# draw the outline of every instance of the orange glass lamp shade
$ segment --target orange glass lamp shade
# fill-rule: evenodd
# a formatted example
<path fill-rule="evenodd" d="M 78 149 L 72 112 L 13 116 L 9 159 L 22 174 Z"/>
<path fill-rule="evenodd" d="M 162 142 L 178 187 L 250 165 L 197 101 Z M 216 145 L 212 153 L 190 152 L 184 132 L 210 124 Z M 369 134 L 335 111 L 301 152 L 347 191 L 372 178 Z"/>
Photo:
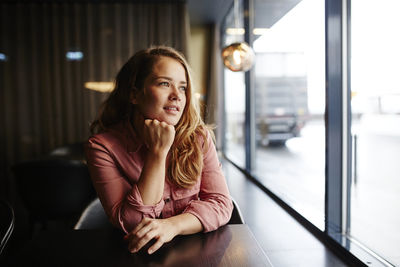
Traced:
<path fill-rule="evenodd" d="M 247 43 L 243 42 L 233 43 L 222 50 L 222 56 L 223 62 L 226 67 L 232 71 L 236 72 L 241 71 L 245 71 L 249 70 L 252 66 L 254 61 L 255 55 L 253 50 Z"/>

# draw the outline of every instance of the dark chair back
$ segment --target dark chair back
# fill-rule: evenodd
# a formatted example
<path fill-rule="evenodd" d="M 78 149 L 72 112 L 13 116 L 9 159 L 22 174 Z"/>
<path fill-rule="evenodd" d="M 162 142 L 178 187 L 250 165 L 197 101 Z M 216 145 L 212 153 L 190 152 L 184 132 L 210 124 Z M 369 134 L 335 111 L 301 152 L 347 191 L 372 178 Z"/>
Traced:
<path fill-rule="evenodd" d="M 78 221 L 74 227 L 74 229 L 102 229 L 111 228 L 114 226 L 109 221 L 100 201 L 97 197 L 87 206 L 81 215 Z"/>
<path fill-rule="evenodd" d="M 14 222 L 15 220 L 13 208 L 5 201 L 1 200 L 0 203 L 0 237 L 1 241 L 0 248 L 0 255 L 1 255 L 13 231 L 14 227 Z"/>
<path fill-rule="evenodd" d="M 44 222 L 50 220 L 71 220 L 76 219 L 90 201 L 95 198 L 96 194 L 90 179 L 88 168 L 82 161 L 55 157 L 52 158 L 40 159 L 23 162 L 18 164 L 13 167 L 13 171 L 15 175 L 17 184 L 17 188 L 20 195 L 33 223 L 36 221 Z"/>
<path fill-rule="evenodd" d="M 233 211 L 230 219 L 228 223 L 229 224 L 243 224 L 245 223 L 241 212 L 239 207 L 236 201 L 232 198 L 233 206 Z"/>

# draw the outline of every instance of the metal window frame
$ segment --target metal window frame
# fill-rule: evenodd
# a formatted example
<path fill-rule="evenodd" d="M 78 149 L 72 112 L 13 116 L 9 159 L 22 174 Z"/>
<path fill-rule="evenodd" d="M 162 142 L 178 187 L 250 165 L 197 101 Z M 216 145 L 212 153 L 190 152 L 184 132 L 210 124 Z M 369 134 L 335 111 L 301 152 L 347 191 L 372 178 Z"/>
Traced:
<path fill-rule="evenodd" d="M 254 67 L 253 67 L 245 73 L 245 140 L 245 159 L 245 167 L 247 172 L 251 173 L 255 168 L 255 153 L 256 149 L 255 118 L 255 106 L 254 71 Z M 253 32 L 254 26 L 254 0 L 243 0 L 244 13 L 244 24 L 245 34 L 244 39 L 251 47 L 254 40 Z"/>
<path fill-rule="evenodd" d="M 342 1 L 326 0 L 325 3 L 325 42 L 326 60 L 325 64 L 326 78 L 326 108 L 325 113 L 326 145 L 325 188 L 325 232 L 334 235 L 342 233 L 343 225 L 343 173 L 343 163 L 342 158 L 345 139 L 343 133 L 344 128 L 343 121 L 343 86 L 344 82 L 343 78 L 343 61 L 344 63 L 343 53 L 344 49 L 343 45 L 343 32 Z"/>

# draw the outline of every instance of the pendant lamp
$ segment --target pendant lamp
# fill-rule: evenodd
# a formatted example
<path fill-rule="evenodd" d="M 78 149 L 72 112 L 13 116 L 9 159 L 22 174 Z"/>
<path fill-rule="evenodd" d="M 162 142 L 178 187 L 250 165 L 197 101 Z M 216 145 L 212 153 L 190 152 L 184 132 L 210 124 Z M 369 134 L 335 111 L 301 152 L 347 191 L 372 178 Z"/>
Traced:
<path fill-rule="evenodd" d="M 252 66 L 254 61 L 255 55 L 253 49 L 245 42 L 235 42 L 223 48 L 221 55 L 222 55 L 223 62 L 226 67 L 232 71 L 236 72 L 241 71 L 245 71 L 249 70 Z M 234 0 L 234 12 L 235 28 L 238 29 L 239 27 L 239 23 L 238 19 L 239 15 L 239 11 L 238 0 Z"/>

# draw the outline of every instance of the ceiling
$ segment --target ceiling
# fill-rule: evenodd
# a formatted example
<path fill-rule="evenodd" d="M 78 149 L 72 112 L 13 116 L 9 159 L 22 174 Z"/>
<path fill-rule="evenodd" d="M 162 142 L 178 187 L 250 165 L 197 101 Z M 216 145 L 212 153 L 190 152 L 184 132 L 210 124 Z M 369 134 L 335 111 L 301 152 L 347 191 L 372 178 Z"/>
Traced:
<path fill-rule="evenodd" d="M 233 5 L 234 0 L 187 0 L 191 26 L 192 25 L 199 25 L 220 23 Z M 290 10 L 302 0 L 253 0 L 256 7 L 255 10 L 255 21 L 254 28 L 269 28 Z"/>
<path fill-rule="evenodd" d="M 227 13 L 233 4 L 233 0 L 187 0 L 189 14 L 190 20 L 191 25 L 197 25 L 212 24 L 221 22 L 223 18 Z"/>
<path fill-rule="evenodd" d="M 227 14 L 234 3 L 234 0 L 176 0 L 179 1 L 186 1 L 189 13 L 190 21 L 191 25 L 203 25 L 220 23 Z M 255 27 L 263 28 L 272 26 L 278 20 L 298 3 L 302 0 L 252 0 L 255 6 Z M 52 2 L 62 2 L 64 1 L 69 2 L 69 0 L 28 0 L 24 1 L 14 0 L 7 0 L 10 2 Z M 108 2 L 115 2 L 116 0 L 75 0 L 72 2 L 87 2 L 87 1 L 95 3 Z M 123 2 L 147 1 L 150 2 L 168 2 L 172 0 L 117 0 Z M 245 0 L 238 0 L 239 4 Z"/>

